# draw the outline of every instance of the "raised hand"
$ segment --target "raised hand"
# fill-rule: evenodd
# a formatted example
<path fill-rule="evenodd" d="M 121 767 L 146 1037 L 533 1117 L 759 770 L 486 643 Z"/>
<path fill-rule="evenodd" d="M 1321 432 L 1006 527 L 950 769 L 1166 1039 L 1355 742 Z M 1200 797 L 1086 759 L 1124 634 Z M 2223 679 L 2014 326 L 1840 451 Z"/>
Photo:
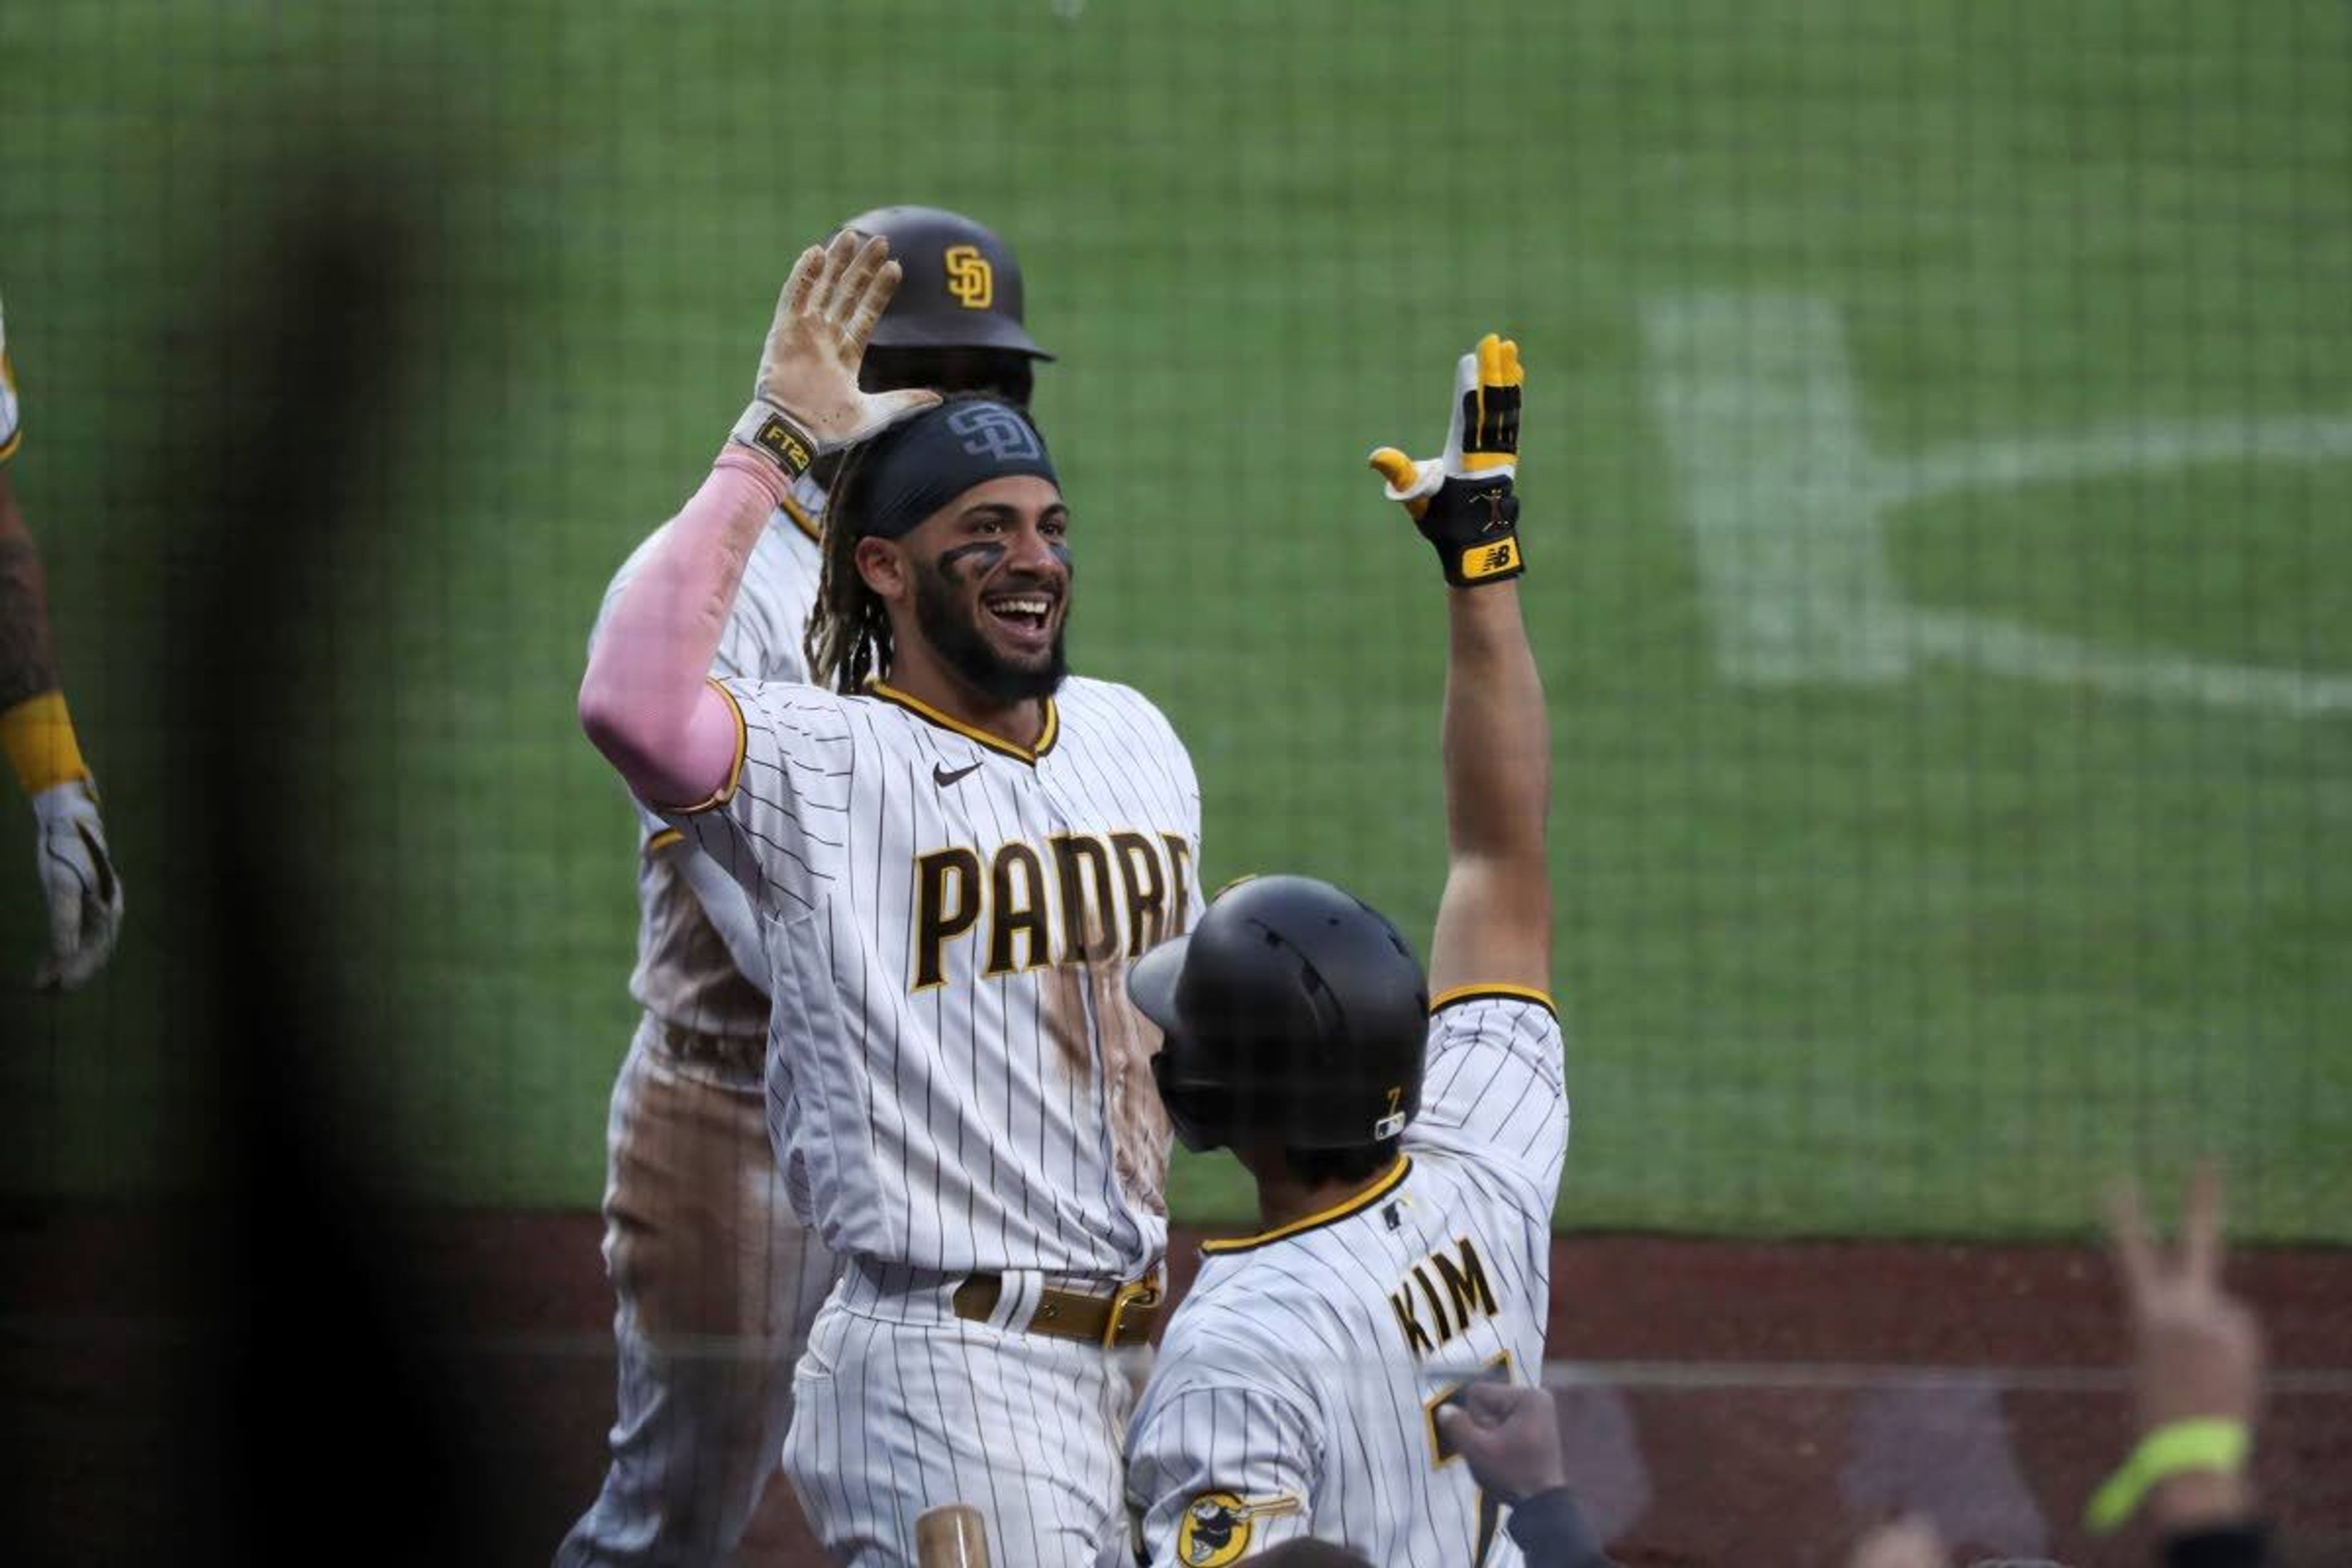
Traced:
<path fill-rule="evenodd" d="M 799 256 L 781 294 L 761 357 L 753 401 L 732 433 L 733 439 L 769 457 L 795 480 L 817 457 L 865 438 L 940 401 L 938 394 L 919 389 L 871 395 L 858 385 L 859 367 L 876 323 L 897 289 L 901 268 L 887 257 L 887 241 L 845 229 L 827 247 L 811 247 Z"/>
<path fill-rule="evenodd" d="M 2230 1295 L 2222 1284 L 2222 1197 L 2219 1171 L 2210 1163 L 2199 1165 L 2189 1185 L 2178 1247 L 2167 1250 L 2151 1237 L 2135 1189 L 2121 1186 L 2110 1195 L 2110 1231 L 2136 1349 L 2140 1416 L 2144 1430 L 2201 1415 L 2252 1422 L 2261 1377 L 2262 1348 L 2258 1324 L 2246 1306 Z"/>
<path fill-rule="evenodd" d="M 1438 553 L 1448 582 L 1460 588 L 1514 579 L 1525 570 L 1515 533 L 1518 510 L 1515 490 L 1524 374 L 1516 342 L 1490 332 L 1457 362 L 1454 404 L 1443 458 L 1415 461 L 1396 447 L 1381 447 L 1369 455 L 1368 464 L 1386 479 L 1388 499 L 1402 503 Z"/>
<path fill-rule="evenodd" d="M 2178 1246 L 2168 1249 L 2153 1239 L 2136 1189 L 2121 1185 L 2109 1194 L 2109 1231 L 2131 1333 L 2141 1445 L 2094 1498 L 2087 1517 L 2095 1529 L 2113 1529 L 2152 1490 L 2158 1520 L 2174 1528 L 2242 1517 L 2250 1510 L 2252 1493 L 2242 1472 L 2262 1386 L 2263 1354 L 2260 1326 L 2248 1306 L 2229 1293 L 2223 1283 L 2222 1197 L 2220 1173 L 2210 1163 L 2199 1165 L 2189 1184 Z"/>

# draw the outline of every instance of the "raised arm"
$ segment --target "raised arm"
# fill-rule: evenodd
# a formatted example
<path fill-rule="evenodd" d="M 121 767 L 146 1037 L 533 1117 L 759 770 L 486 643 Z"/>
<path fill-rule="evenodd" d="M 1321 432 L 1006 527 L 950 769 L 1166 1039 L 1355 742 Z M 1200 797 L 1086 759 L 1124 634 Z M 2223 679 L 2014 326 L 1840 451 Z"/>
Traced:
<path fill-rule="evenodd" d="M 37 549 L 18 507 L 5 465 L 0 465 L 0 713 L 9 712 L 34 698 L 57 689 L 59 682 L 48 619 L 47 584 Z M 5 405 L 0 403 L 0 421 L 5 421 Z M 0 423 L 0 435 L 5 435 L 5 423 Z"/>
<path fill-rule="evenodd" d="M 1550 777 L 1549 735 L 1540 680 L 1522 617 L 1517 579 L 1525 569 L 1516 533 L 1518 505 L 1514 490 L 1522 377 L 1516 344 L 1490 334 L 1457 364 L 1455 404 L 1444 457 L 1416 463 L 1394 448 L 1380 448 L 1370 459 L 1438 552 L 1448 583 L 1449 658 L 1442 735 L 1450 864 L 1428 964 L 1433 998 L 1466 988 L 1502 986 L 1549 992 L 1552 906 L 1546 843 Z"/>
<path fill-rule="evenodd" d="M 1433 996 L 1467 986 L 1509 985 L 1549 992 L 1552 907 L 1546 844 L 1550 771 L 1549 728 L 1540 681 L 1524 625 L 1515 582 L 1486 588 L 1449 590 L 1450 649 L 1442 743 L 1447 806 L 1449 869 L 1435 927 L 1429 968 Z"/>
<path fill-rule="evenodd" d="M 578 700 L 582 726 L 640 799 L 656 807 L 688 808 L 722 795 L 740 752 L 735 708 L 705 680 L 758 533 L 791 486 L 819 455 L 859 440 L 938 401 L 930 392 L 862 393 L 856 379 L 867 340 L 899 277 L 884 241 L 845 230 L 827 247 L 804 250 L 786 282 L 763 351 L 753 399 L 698 493 L 669 523 L 612 607 L 593 647 Z"/>

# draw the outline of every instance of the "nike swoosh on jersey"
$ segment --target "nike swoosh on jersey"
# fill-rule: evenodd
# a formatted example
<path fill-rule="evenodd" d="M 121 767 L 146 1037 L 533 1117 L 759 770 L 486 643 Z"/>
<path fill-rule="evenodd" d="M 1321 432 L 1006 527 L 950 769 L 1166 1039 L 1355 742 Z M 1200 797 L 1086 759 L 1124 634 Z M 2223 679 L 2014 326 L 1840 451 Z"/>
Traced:
<path fill-rule="evenodd" d="M 979 769 L 982 764 L 978 761 L 959 769 L 947 770 L 943 763 L 934 763 L 933 777 L 935 784 L 942 788 L 952 785 Z"/>

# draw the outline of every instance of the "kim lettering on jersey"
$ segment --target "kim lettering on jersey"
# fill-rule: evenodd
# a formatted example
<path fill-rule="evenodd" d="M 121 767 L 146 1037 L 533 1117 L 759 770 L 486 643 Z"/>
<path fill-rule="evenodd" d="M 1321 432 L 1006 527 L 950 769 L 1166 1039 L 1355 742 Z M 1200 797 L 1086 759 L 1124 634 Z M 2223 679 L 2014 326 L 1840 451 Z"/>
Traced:
<path fill-rule="evenodd" d="M 1496 1298 L 1475 1245 L 1467 1237 L 1459 1238 L 1452 1253 L 1441 1247 L 1415 1264 L 1389 1298 L 1400 1331 L 1415 1357 L 1424 1357 L 1468 1329 L 1475 1318 L 1491 1317 L 1496 1310 Z"/>
<path fill-rule="evenodd" d="M 1041 844 L 1012 840 L 986 856 L 967 846 L 952 846 L 917 856 L 912 869 L 914 924 L 909 989 L 917 992 L 946 983 L 958 946 L 975 950 L 975 970 L 987 979 L 1060 964 L 1102 963 L 1122 954 L 1131 959 L 1185 929 L 1192 854 L 1190 843 L 1178 835 L 1118 831 L 1056 836 Z"/>

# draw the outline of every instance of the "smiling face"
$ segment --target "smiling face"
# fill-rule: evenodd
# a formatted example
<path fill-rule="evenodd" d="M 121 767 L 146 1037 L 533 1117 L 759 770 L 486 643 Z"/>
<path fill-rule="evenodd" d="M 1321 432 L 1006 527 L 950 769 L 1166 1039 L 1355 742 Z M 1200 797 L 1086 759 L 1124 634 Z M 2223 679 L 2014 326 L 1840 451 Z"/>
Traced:
<path fill-rule="evenodd" d="M 906 647 L 905 612 L 910 609 L 914 630 L 950 671 L 983 699 L 1003 704 L 1051 695 L 1066 674 L 1064 639 L 1071 595 L 1072 570 L 1067 544 L 1068 512 L 1055 484 L 1024 474 L 988 480 L 963 492 L 898 541 L 861 540 L 858 562 L 871 586 L 893 605 L 894 641 Z"/>

